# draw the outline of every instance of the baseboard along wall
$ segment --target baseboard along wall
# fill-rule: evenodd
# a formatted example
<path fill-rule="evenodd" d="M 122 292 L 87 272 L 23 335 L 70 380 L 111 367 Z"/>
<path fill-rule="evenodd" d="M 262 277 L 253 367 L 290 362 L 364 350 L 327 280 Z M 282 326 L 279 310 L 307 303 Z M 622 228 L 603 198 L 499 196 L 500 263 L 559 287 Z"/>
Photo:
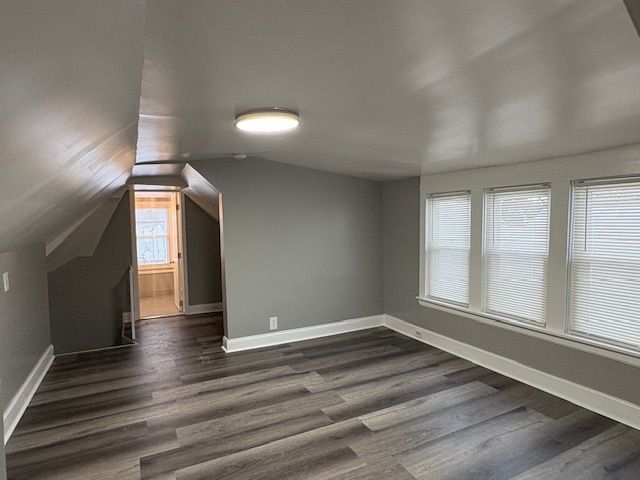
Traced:
<path fill-rule="evenodd" d="M 4 443 L 7 443 L 34 395 L 49 369 L 54 359 L 54 349 L 52 345 L 49 345 L 40 358 L 18 391 L 14 396 L 3 414 L 4 432 Z"/>
<path fill-rule="evenodd" d="M 187 305 L 185 313 L 190 315 L 193 314 L 216 313 L 223 311 L 223 305 L 221 301 L 217 303 L 213 303 L 196 305 Z"/>
<path fill-rule="evenodd" d="M 579 384 L 530 367 L 510 359 L 442 335 L 387 314 L 381 314 L 295 329 L 277 331 L 256 335 L 229 339 L 224 336 L 222 348 L 225 352 L 230 353 L 290 343 L 371 328 L 384 326 L 401 334 L 445 351 L 481 366 L 539 389 L 622 423 L 640 430 L 640 406 Z M 53 346 L 49 345 L 19 390 L 13 398 L 3 416 L 4 424 L 4 440 L 6 444 L 36 391 L 53 362 Z"/>
<path fill-rule="evenodd" d="M 505 357 L 453 339 L 410 323 L 387 314 L 378 315 L 335 322 L 316 326 L 274 332 L 230 339 L 223 337 L 223 350 L 229 353 L 289 343 L 370 328 L 384 326 L 399 333 L 452 354 L 546 392 L 640 430 L 640 406 L 621 399 L 525 365 Z"/>
<path fill-rule="evenodd" d="M 536 369 L 530 367 L 510 359 L 442 335 L 412 324 L 392 316 L 384 314 L 384 325 L 392 330 L 470 361 L 476 364 L 566 400 L 577 405 L 640 430 L 640 406 L 624 400 Z"/>
<path fill-rule="evenodd" d="M 305 340 L 355 331 L 382 326 L 384 320 L 382 314 L 372 316 L 356 318 L 308 327 L 277 331 L 257 335 L 234 338 L 230 338 L 224 337 L 222 347 L 225 352 L 230 353 Z"/>

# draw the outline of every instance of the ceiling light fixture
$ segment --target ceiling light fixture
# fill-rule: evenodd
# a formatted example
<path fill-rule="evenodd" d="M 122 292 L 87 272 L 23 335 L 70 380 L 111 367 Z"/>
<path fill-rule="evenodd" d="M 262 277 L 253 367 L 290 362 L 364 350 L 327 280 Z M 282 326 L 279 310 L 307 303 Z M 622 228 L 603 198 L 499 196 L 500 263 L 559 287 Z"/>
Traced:
<path fill-rule="evenodd" d="M 251 110 L 243 112 L 237 115 L 235 121 L 235 126 L 240 130 L 251 133 L 268 134 L 284 133 L 296 129 L 300 122 L 300 117 L 298 113 L 292 110 L 276 107 L 271 108 L 264 108 Z"/>

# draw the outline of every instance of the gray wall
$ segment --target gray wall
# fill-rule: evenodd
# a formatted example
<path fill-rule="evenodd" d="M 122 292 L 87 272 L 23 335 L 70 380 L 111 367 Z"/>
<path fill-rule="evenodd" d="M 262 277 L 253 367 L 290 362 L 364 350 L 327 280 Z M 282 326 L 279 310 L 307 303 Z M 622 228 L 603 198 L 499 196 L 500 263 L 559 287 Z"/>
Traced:
<path fill-rule="evenodd" d="M 383 184 L 384 272 L 384 307 L 385 313 L 449 337 L 514 360 L 529 366 L 635 403 L 640 405 L 640 369 L 595 355 L 565 347 L 525 335 L 484 324 L 459 316 L 420 306 L 414 298 L 419 292 L 419 260 L 420 238 L 419 224 L 420 206 L 420 178 L 412 178 L 406 180 L 387 182 Z"/>
<path fill-rule="evenodd" d="M 279 331 L 382 313 L 382 252 L 381 215 L 382 185 L 377 182 L 323 172 L 255 158 L 241 160 L 229 159 L 197 161 L 191 164 L 221 192 L 224 211 L 222 224 L 226 277 L 226 335 L 231 338 L 268 332 L 269 316 L 279 316 Z"/>
<path fill-rule="evenodd" d="M 189 198 L 185 197 L 186 253 L 188 281 L 188 305 L 201 305 L 222 302 L 221 262 L 220 239 L 220 227 L 218 222 Z"/>
<path fill-rule="evenodd" d="M 0 411 L 4 412 L 12 399 L 50 343 L 49 319 L 46 274 L 46 259 L 43 245 L 33 245 L 11 252 L 0 254 L 0 272 L 10 272 L 10 290 L 4 294 L 0 288 Z"/>
<path fill-rule="evenodd" d="M 48 273 L 51 328 L 52 339 L 56 353 L 61 353 L 112 346 L 120 343 L 120 326 L 123 311 L 129 311 L 128 270 L 132 260 L 129 195 L 127 191 L 120 201 L 104 232 L 92 257 L 79 257 Z"/>

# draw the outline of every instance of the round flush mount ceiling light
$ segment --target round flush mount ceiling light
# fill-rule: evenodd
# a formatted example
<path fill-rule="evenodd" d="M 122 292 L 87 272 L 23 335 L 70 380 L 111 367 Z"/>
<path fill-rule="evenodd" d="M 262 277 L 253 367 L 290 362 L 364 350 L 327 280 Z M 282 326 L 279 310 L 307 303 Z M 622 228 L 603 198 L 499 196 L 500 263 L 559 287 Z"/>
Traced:
<path fill-rule="evenodd" d="M 288 132 L 297 128 L 300 122 L 300 117 L 298 113 L 292 110 L 276 107 L 271 108 L 264 108 L 251 110 L 243 112 L 237 115 L 235 121 L 235 126 L 240 130 L 251 133 L 264 134 L 274 134 Z"/>

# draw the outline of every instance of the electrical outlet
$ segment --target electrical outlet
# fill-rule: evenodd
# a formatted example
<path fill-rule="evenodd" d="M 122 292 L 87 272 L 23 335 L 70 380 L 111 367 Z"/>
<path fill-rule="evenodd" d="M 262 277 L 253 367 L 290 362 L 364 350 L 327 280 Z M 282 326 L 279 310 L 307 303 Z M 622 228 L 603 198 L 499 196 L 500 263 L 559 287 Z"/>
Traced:
<path fill-rule="evenodd" d="M 422 338 L 422 332 L 418 330 L 415 331 L 415 336 L 418 338 Z"/>
<path fill-rule="evenodd" d="M 9 276 L 9 272 L 5 272 L 2 274 L 3 286 L 3 290 L 4 292 L 8 292 L 10 288 Z"/>
<path fill-rule="evenodd" d="M 276 330 L 278 327 L 277 322 L 278 324 L 278 317 L 276 316 L 269 318 L 270 324 L 270 330 Z"/>

